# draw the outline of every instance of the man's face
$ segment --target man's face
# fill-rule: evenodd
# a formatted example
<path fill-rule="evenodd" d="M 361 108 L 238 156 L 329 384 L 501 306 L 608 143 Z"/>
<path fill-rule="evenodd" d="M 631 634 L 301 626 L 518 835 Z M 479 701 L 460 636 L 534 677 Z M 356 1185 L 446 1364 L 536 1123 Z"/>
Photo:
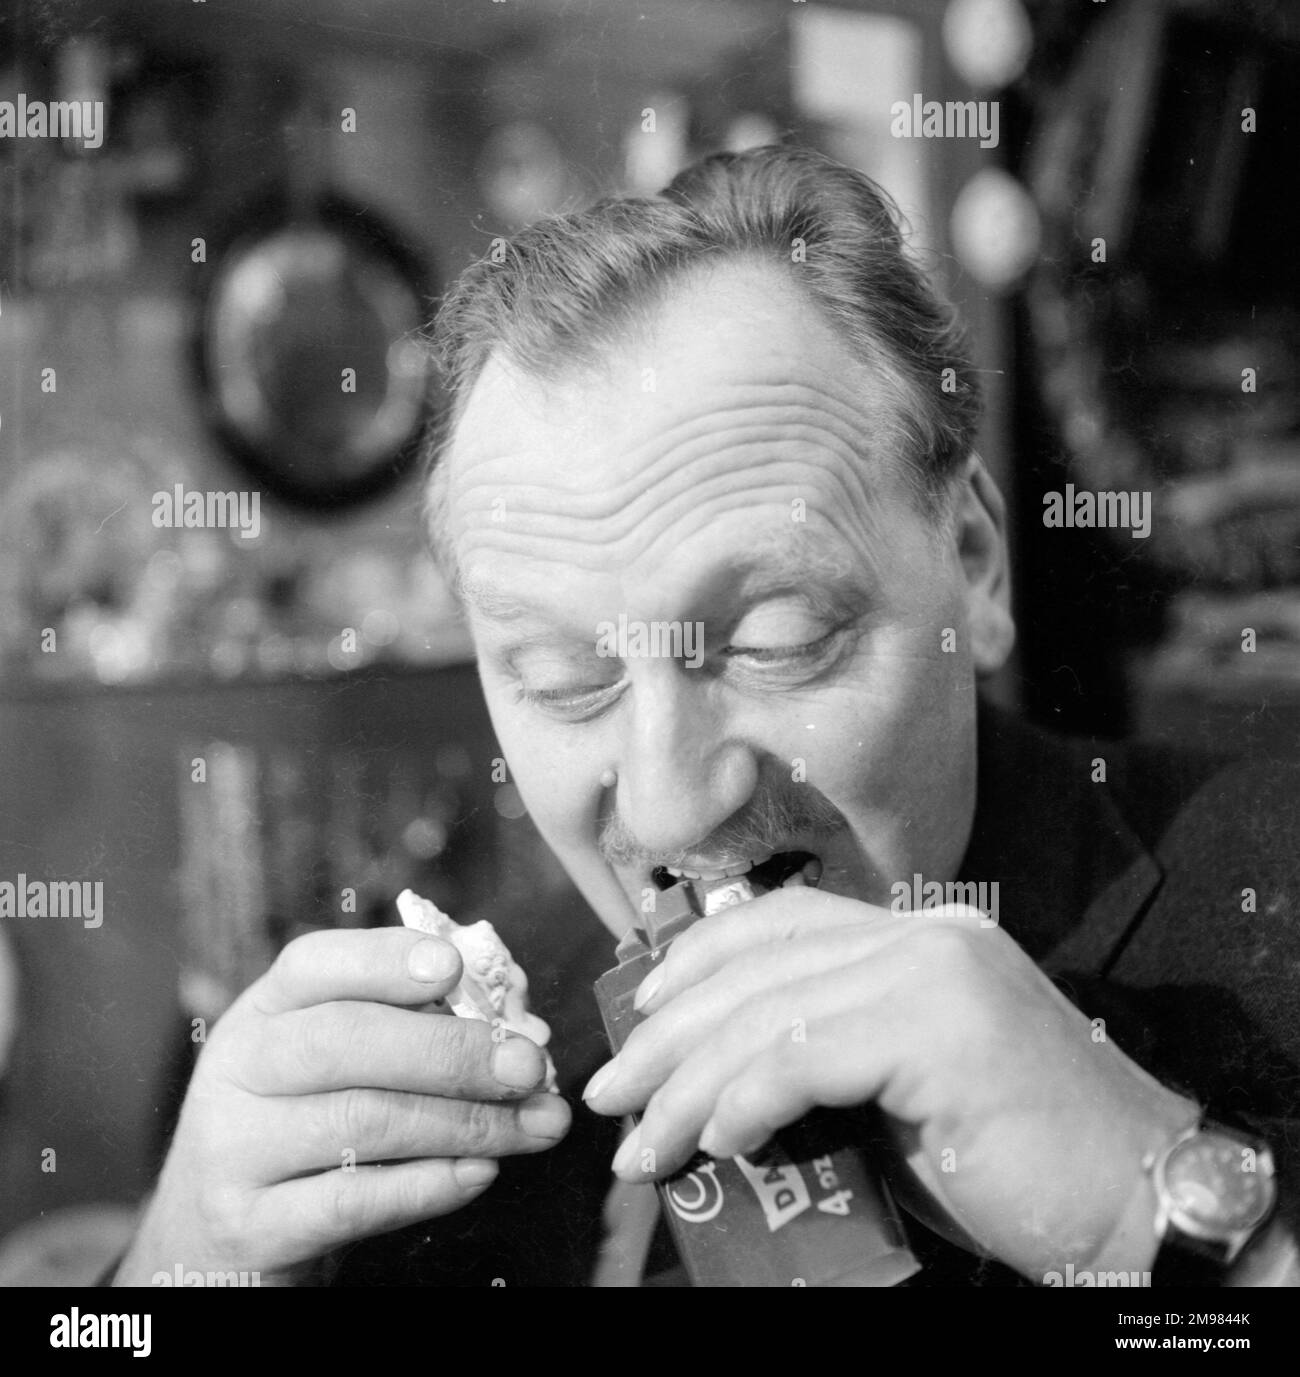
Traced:
<path fill-rule="evenodd" d="M 660 865 L 708 874 L 761 862 L 772 852 L 808 852 L 820 861 L 822 888 L 886 906 L 894 880 L 953 877 L 968 841 L 974 802 L 974 671 L 994 668 L 1007 651 L 984 631 L 1002 559 L 1001 531 L 980 502 L 958 498 L 952 523 L 932 523 L 909 500 L 893 442 L 889 397 L 797 291 L 767 268 L 736 263 L 691 278 L 599 370 L 544 384 L 493 358 L 472 389 L 449 455 L 449 533 L 467 590 L 467 609 L 490 713 L 515 782 L 540 831 L 612 932 L 636 922 Z"/>

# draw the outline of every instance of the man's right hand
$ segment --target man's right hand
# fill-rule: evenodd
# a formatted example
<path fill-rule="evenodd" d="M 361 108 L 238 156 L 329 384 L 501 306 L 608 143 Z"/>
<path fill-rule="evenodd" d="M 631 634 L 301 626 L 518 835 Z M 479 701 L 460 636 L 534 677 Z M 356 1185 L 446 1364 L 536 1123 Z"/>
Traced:
<path fill-rule="evenodd" d="M 453 989 L 462 966 L 453 945 L 402 927 L 371 930 L 333 930 L 310 934 L 288 945 L 270 970 L 241 995 L 216 1025 L 196 1067 L 163 1170 L 139 1232 L 115 1279 L 115 1285 L 148 1285 L 157 1271 L 259 1271 L 262 1284 L 292 1284 L 296 1269 L 343 1243 L 449 1213 L 476 1198 L 497 1175 L 496 1157 L 548 1149 L 566 1134 L 572 1115 L 561 1096 L 537 1092 L 545 1073 L 545 1056 L 533 1042 L 483 1022 L 425 1011 L 424 1007 Z"/>

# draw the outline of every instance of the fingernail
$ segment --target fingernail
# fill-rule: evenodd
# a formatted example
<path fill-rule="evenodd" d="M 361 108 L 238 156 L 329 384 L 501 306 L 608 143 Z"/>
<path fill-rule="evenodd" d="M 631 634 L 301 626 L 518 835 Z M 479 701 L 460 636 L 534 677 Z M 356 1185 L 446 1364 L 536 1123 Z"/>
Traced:
<path fill-rule="evenodd" d="M 621 1175 L 630 1168 L 637 1157 L 640 1148 L 641 1132 L 640 1126 L 636 1126 L 627 1136 L 619 1148 L 613 1160 L 612 1167 L 614 1174 Z"/>
<path fill-rule="evenodd" d="M 539 1049 L 528 1039 L 514 1035 L 504 1040 L 495 1047 L 492 1056 L 492 1071 L 496 1079 L 509 1088 L 519 1090 L 531 1089 L 540 1081 L 544 1070 L 543 1058 Z"/>
<path fill-rule="evenodd" d="M 443 981 L 454 975 L 460 962 L 456 949 L 448 943 L 435 939 L 427 939 L 419 942 L 409 950 L 407 961 L 408 971 L 412 978 L 427 983 Z"/>
<path fill-rule="evenodd" d="M 498 1175 L 498 1165 L 494 1160 L 486 1159 L 465 1158 L 456 1160 L 453 1165 L 453 1174 L 458 1185 L 465 1190 L 477 1189 L 491 1182 Z"/>
<path fill-rule="evenodd" d="M 618 1057 L 615 1057 L 598 1071 L 590 1080 L 583 1092 L 582 1097 L 586 1102 L 597 1096 L 610 1085 L 617 1075 L 619 1067 Z"/>
<path fill-rule="evenodd" d="M 570 1120 L 568 1106 L 560 1095 L 542 1094 L 523 1102 L 518 1109 L 518 1122 L 521 1129 L 530 1136 L 550 1140 L 560 1139 L 567 1130 Z"/>
<path fill-rule="evenodd" d="M 710 1120 L 705 1126 L 699 1137 L 698 1144 L 700 1150 L 710 1156 L 716 1158 L 720 1155 L 717 1149 L 718 1133 L 714 1121 Z"/>
<path fill-rule="evenodd" d="M 664 971 L 660 969 L 651 972 L 643 981 L 639 987 L 634 998 L 633 1006 L 634 1010 L 640 1010 L 645 1005 L 652 1000 L 662 987 L 664 982 Z"/>

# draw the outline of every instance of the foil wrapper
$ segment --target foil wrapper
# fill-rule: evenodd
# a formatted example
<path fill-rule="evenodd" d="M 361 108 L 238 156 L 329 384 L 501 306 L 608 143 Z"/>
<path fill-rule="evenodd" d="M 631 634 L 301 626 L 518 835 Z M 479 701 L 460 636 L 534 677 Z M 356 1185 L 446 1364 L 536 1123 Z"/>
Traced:
<path fill-rule="evenodd" d="M 454 1015 L 484 1021 L 525 1036 L 545 1050 L 551 1036 L 548 1024 L 528 1009 L 528 978 L 488 920 L 462 926 L 428 900 L 407 889 L 397 896 L 396 905 L 403 925 L 450 942 L 461 955 L 463 967 L 461 979 L 445 999 Z M 547 1052 L 546 1089 L 558 1094 L 555 1065 Z"/>

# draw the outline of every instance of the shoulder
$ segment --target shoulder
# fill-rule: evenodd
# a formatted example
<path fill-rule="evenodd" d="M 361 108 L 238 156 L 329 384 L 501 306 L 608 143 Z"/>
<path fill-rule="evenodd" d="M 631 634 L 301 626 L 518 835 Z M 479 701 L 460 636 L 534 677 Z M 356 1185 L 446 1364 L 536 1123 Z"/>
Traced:
<path fill-rule="evenodd" d="M 1111 788 L 1118 805 L 1151 851 L 1166 868 L 1234 857 L 1241 861 L 1257 860 L 1271 869 L 1300 867 L 1300 761 L 1285 760 L 1232 759 L 1131 742 L 1122 751 L 1123 766 Z"/>
<path fill-rule="evenodd" d="M 1300 821 L 1300 760 L 1236 758 L 1225 754 L 1173 746 L 1166 743 L 1136 740 L 1116 744 L 1112 749 L 1113 766 L 1108 782 L 1112 795 L 1137 832 L 1153 850 L 1161 851 L 1173 840 L 1184 841 L 1188 833 L 1205 826 L 1254 829 L 1267 821 L 1270 828 L 1295 828 Z"/>
<path fill-rule="evenodd" d="M 1133 974 L 1140 964 L 1148 977 L 1181 982 L 1211 979 L 1273 1009 L 1295 1005 L 1297 957 L 1300 953 L 1300 765 L 1293 761 L 1240 759 L 1218 765 L 1188 787 L 1158 818 L 1149 810 L 1144 821 L 1153 830 L 1142 838 L 1163 874 L 1155 900 L 1127 946 L 1122 966 Z"/>

